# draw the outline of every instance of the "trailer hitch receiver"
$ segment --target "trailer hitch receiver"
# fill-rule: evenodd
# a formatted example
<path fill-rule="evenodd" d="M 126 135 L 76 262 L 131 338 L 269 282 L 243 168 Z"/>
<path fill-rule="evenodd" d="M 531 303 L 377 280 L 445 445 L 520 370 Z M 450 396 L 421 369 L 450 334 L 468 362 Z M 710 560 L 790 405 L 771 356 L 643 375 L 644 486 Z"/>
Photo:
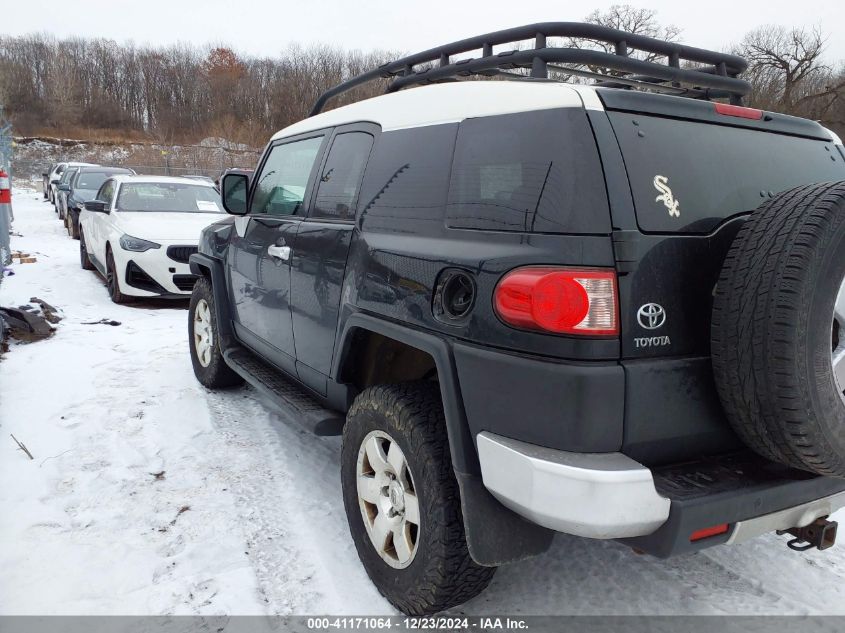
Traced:
<path fill-rule="evenodd" d="M 824 550 L 833 546 L 836 539 L 838 523 L 834 521 L 829 521 L 825 516 L 816 520 L 812 523 L 804 527 L 791 528 L 787 530 L 778 530 L 777 535 L 788 534 L 796 537 L 786 543 L 788 547 L 796 551 L 805 551 L 815 547 L 820 550 Z"/>

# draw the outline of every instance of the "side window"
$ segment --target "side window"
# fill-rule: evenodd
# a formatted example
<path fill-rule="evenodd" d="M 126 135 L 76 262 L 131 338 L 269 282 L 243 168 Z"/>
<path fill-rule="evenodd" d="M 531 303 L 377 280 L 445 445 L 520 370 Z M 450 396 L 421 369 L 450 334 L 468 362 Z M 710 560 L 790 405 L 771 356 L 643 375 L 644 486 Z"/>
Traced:
<path fill-rule="evenodd" d="M 250 209 L 250 213 L 286 216 L 300 212 L 310 174 L 324 137 L 320 136 L 273 147 L 256 180 L 256 184 Z"/>
<path fill-rule="evenodd" d="M 373 143 L 373 136 L 364 132 L 348 132 L 336 136 L 333 142 L 321 176 L 318 185 L 315 204 L 310 217 L 344 220 L 354 220 L 355 205 L 359 192 L 362 178 Z"/>
<path fill-rule="evenodd" d="M 447 211 L 447 227 L 468 229 L 549 233 L 566 233 L 603 232 L 609 230 L 609 212 L 603 173 L 596 146 L 588 120 L 582 109 L 571 109 L 535 111 L 465 120 L 460 125 L 454 155 Z"/>
<path fill-rule="evenodd" d="M 106 206 L 110 206 L 114 195 L 115 189 L 115 184 L 113 180 L 107 180 L 101 187 L 98 192 L 96 198 L 97 200 L 101 200 L 106 202 L 109 204 Z"/>
<path fill-rule="evenodd" d="M 450 170 L 458 123 L 443 124 L 384 132 L 380 135 L 367 165 L 358 205 L 362 226 L 371 231 L 409 233 L 442 231 L 450 177 Z"/>

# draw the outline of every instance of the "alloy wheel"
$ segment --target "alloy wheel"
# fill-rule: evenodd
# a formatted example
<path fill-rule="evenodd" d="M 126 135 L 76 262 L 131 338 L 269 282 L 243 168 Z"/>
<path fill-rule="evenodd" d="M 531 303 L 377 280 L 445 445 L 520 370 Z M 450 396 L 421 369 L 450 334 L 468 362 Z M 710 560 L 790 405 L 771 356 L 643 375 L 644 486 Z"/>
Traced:
<path fill-rule="evenodd" d="M 209 305 L 205 299 L 200 299 L 195 306 L 193 321 L 193 327 L 194 345 L 197 358 L 201 366 L 208 367 L 211 361 L 213 346 L 213 331 L 211 321 L 211 315 Z"/>
<path fill-rule="evenodd" d="M 358 500 L 366 531 L 377 553 L 390 566 L 399 569 L 404 568 L 411 564 L 418 549 L 420 530 L 420 517 L 419 504 L 412 474 L 403 452 L 396 441 L 383 431 L 376 430 L 370 432 L 364 439 L 359 449 L 356 474 Z"/>
<path fill-rule="evenodd" d="M 834 308 L 832 328 L 832 354 L 831 358 L 833 373 L 837 388 L 838 393 L 845 404 L 845 279 L 843 279 L 838 292 Z"/>

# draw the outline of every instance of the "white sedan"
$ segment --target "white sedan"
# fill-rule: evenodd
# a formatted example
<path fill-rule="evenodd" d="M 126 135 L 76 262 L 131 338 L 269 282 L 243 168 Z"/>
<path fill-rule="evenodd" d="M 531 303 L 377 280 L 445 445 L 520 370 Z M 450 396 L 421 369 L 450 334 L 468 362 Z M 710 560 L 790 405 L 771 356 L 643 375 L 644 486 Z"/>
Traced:
<path fill-rule="evenodd" d="M 125 175 L 117 175 L 105 180 L 94 199 L 85 203 L 79 218 L 80 256 L 82 269 L 96 269 L 106 278 L 110 295 L 114 302 L 122 303 L 133 297 L 188 298 L 196 278 L 189 271 L 188 257 L 196 251 L 201 230 L 224 217 L 219 195 L 213 184 L 187 178 Z"/>

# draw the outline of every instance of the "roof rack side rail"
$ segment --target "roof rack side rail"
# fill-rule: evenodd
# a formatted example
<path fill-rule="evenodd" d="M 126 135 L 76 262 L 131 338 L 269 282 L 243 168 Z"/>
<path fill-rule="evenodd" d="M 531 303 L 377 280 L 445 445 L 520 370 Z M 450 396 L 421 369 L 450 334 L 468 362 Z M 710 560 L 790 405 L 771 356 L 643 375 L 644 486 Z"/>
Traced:
<path fill-rule="evenodd" d="M 684 45 L 588 23 L 566 22 L 546 22 L 507 29 L 469 38 L 403 57 L 345 81 L 321 94 L 312 109 L 311 116 L 319 113 L 330 99 L 361 85 L 380 78 L 393 79 L 386 91 L 391 92 L 407 86 L 475 74 L 484 74 L 499 69 L 530 68 L 530 77 L 540 79 L 548 78 L 548 63 L 566 63 L 603 68 L 619 75 L 608 74 L 608 80 L 631 73 L 642 75 L 664 82 L 672 87 L 688 86 L 693 94 L 707 98 L 729 98 L 732 103 L 740 103 L 742 97 L 750 91 L 750 85 L 737 77 L 747 68 L 747 61 L 738 56 Z M 613 52 L 575 48 L 549 47 L 546 40 L 551 37 L 580 38 L 612 45 Z M 492 47 L 534 39 L 534 48 L 493 53 Z M 629 56 L 632 50 L 666 56 L 667 63 L 643 61 Z M 450 57 L 479 50 L 482 56 L 452 63 Z M 704 65 L 699 68 L 680 68 L 683 61 Z M 634 82 L 645 89 L 660 85 L 653 82 Z M 423 64 L 432 66 L 418 71 L 413 68 Z"/>

